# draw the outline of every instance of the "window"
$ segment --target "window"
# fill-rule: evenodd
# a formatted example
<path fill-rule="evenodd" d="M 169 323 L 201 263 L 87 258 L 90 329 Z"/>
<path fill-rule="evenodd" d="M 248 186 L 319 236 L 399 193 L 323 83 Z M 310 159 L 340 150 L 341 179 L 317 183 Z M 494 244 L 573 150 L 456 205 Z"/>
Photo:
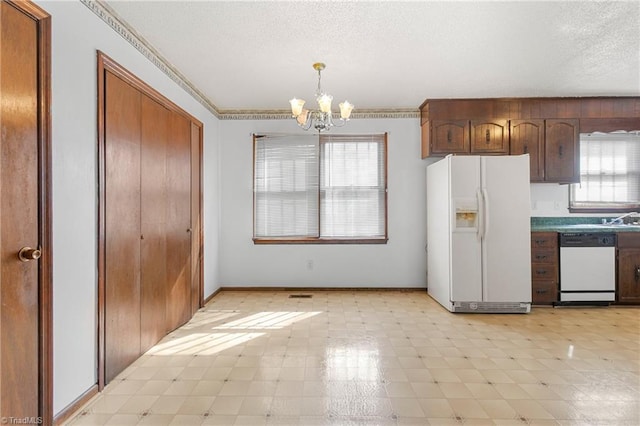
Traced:
<path fill-rule="evenodd" d="M 580 183 L 571 185 L 570 196 L 570 209 L 575 210 L 612 211 L 631 211 L 640 207 L 640 132 L 614 132 L 612 133 L 593 133 L 580 135 Z"/>
<path fill-rule="evenodd" d="M 254 135 L 254 243 L 385 243 L 387 239 L 386 196 L 386 134 L 364 135 Z"/>

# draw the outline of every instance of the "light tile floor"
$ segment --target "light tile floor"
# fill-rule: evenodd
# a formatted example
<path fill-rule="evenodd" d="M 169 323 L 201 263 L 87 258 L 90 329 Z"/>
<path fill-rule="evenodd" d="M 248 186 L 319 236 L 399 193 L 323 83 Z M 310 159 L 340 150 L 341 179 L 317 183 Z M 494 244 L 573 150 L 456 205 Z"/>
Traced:
<path fill-rule="evenodd" d="M 530 314 L 451 314 L 421 291 L 344 291 L 222 291 L 187 324 L 172 333 L 118 376 L 103 391 L 70 419 L 69 425 L 447 425 L 640 425 L 640 308 L 534 308 Z M 289 298 L 302 293 L 312 298 Z"/>

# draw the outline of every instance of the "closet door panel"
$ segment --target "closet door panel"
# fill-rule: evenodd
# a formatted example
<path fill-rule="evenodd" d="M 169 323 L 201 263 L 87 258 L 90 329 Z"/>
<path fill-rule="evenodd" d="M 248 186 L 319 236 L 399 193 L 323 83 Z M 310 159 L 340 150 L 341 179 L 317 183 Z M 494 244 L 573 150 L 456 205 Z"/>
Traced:
<path fill-rule="evenodd" d="M 160 340 L 167 333 L 166 320 L 166 284 L 167 280 L 166 267 L 167 247 L 165 234 L 167 226 L 166 153 L 169 110 L 143 94 L 141 110 L 141 178 L 140 182 L 141 192 L 141 264 L 140 268 L 141 280 L 141 351 L 144 352 Z"/>
<path fill-rule="evenodd" d="M 107 71 L 106 76 L 105 123 L 105 300 L 105 378 L 107 383 L 140 355 L 140 281 L 139 277 L 140 259 L 140 104 L 141 100 L 139 91 Z"/>
<path fill-rule="evenodd" d="M 167 323 L 169 332 L 189 320 L 191 312 L 191 206 L 191 152 L 190 121 L 177 113 L 172 113 L 169 122 L 169 139 L 167 147 L 167 246 Z"/>
<path fill-rule="evenodd" d="M 192 245 L 191 250 L 192 257 L 191 262 L 191 314 L 193 315 L 200 307 L 202 296 L 200 292 L 202 271 L 202 251 L 200 235 L 202 231 L 201 210 L 201 188 L 200 184 L 201 168 L 201 128 L 194 123 L 191 123 L 191 227 L 192 231 L 191 242 Z"/>

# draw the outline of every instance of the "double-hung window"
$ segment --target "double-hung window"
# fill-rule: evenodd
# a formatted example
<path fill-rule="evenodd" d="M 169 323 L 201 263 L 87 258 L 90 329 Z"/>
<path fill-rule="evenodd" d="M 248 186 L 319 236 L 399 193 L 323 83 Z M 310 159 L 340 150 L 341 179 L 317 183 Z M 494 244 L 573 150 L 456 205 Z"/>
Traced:
<path fill-rule="evenodd" d="M 640 209 L 640 132 L 613 132 L 607 133 L 580 134 L 580 183 L 571 185 L 570 196 L 570 207 L 572 211 L 587 210 L 606 212 L 607 211 L 630 211 Z"/>
<path fill-rule="evenodd" d="M 385 243 L 387 239 L 387 219 L 386 134 L 362 135 L 254 135 L 254 243 Z"/>

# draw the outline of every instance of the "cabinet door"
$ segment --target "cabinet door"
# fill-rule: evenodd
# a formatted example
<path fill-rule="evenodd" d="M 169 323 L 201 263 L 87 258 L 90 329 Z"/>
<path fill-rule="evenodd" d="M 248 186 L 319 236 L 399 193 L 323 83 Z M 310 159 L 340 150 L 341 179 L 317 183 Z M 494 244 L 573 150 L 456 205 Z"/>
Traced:
<path fill-rule="evenodd" d="M 141 147 L 140 122 L 141 96 L 139 91 L 108 71 L 106 77 L 105 126 L 105 153 L 104 162 L 105 172 L 105 278 L 105 379 L 107 383 L 140 356 L 140 241 L 140 153 Z"/>
<path fill-rule="evenodd" d="M 141 175 L 140 179 L 141 195 L 140 203 L 141 215 L 141 253 L 140 280 L 141 294 L 140 298 L 141 308 L 140 316 L 141 326 L 141 352 L 144 352 L 165 336 L 167 331 L 165 306 L 167 281 L 166 268 L 167 249 L 166 238 L 166 207 L 167 201 L 166 178 L 166 152 L 169 110 L 145 95 L 142 95 L 141 116 Z"/>
<path fill-rule="evenodd" d="M 453 121 L 433 120 L 431 123 L 431 153 L 436 154 L 463 153 L 470 153 L 469 130 L 469 122 L 466 120 Z"/>
<path fill-rule="evenodd" d="M 510 137 L 510 155 L 516 155 L 529 154 L 530 158 L 530 178 L 532 182 L 544 181 L 544 120 L 511 120 Z"/>
<path fill-rule="evenodd" d="M 167 295 L 166 304 L 167 326 L 169 331 L 174 330 L 189 320 L 191 312 L 191 157 L 191 122 L 174 111 L 169 118 L 169 139 L 167 143 L 166 182 L 167 197 L 166 230 L 167 257 L 166 261 Z"/>
<path fill-rule="evenodd" d="M 619 249 L 618 254 L 618 301 L 622 303 L 640 303 L 640 248 L 635 249 Z"/>
<path fill-rule="evenodd" d="M 545 121 L 545 181 L 549 182 L 568 183 L 575 183 L 580 181 L 579 170 L 579 121 L 575 119 L 549 119 Z"/>
<path fill-rule="evenodd" d="M 508 120 L 471 120 L 471 153 L 484 154 L 500 154 L 507 155 L 509 152 L 509 135 Z"/>

